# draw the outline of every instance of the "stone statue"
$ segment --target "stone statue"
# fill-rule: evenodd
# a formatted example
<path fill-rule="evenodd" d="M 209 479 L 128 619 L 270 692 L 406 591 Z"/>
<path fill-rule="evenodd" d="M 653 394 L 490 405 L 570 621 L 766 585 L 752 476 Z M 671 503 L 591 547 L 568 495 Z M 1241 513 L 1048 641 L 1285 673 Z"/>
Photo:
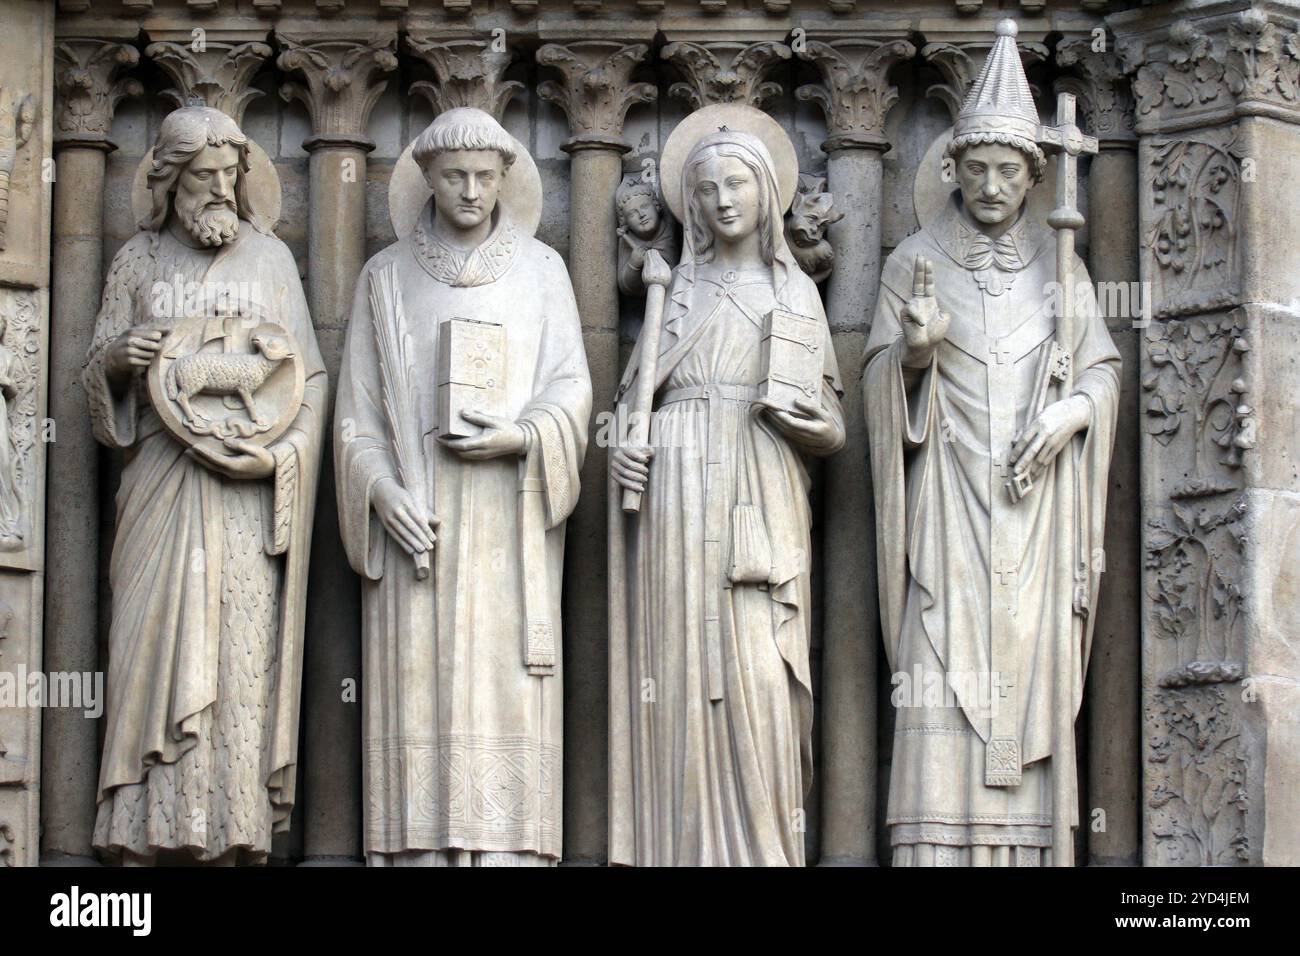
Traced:
<path fill-rule="evenodd" d="M 264 862 L 274 833 L 287 830 L 294 797 L 306 581 L 317 473 L 328 388 L 295 262 L 287 246 L 267 230 L 249 200 L 250 142 L 232 119 L 214 108 L 186 107 L 170 113 L 161 124 L 147 183 L 153 196 L 150 217 L 113 258 L 83 376 L 96 437 L 108 447 L 125 450 L 110 576 L 113 597 L 105 736 L 94 841 L 97 848 L 135 864 L 162 862 L 180 855 L 212 863 Z M 249 339 L 267 323 L 292 339 L 294 355 L 280 378 L 251 386 L 253 395 L 277 418 L 276 428 L 254 434 L 223 396 L 203 396 L 210 413 L 230 426 L 219 435 L 174 430 L 176 406 L 153 387 L 167 356 L 201 353 L 214 361 L 252 360 Z"/>
<path fill-rule="evenodd" d="M 610 576 L 611 600 L 610 862 L 631 865 L 803 865 L 804 801 L 811 781 L 810 576 L 810 506 L 803 454 L 830 455 L 845 442 L 840 386 L 829 330 L 815 283 L 799 268 L 784 239 L 783 214 L 793 199 L 797 169 L 790 140 L 775 122 L 750 106 L 726 105 L 698 110 L 677 127 L 664 151 L 664 195 L 684 227 L 684 254 L 673 275 L 646 275 L 669 286 L 661 330 L 648 318 L 618 392 L 620 403 L 652 374 L 656 409 L 651 444 L 620 444 L 611 457 Z M 771 342 L 786 325 L 806 329 L 799 351 L 816 357 L 817 371 L 791 403 L 779 403 L 771 383 L 788 376 L 767 355 L 779 349 Z M 626 519 L 618 505 L 624 489 L 642 495 L 639 513 Z M 642 356 L 652 328 L 659 347 Z"/>
<path fill-rule="evenodd" d="M 1069 341 L 1058 337 L 1057 269 L 1051 232 L 1024 212 L 1026 193 L 1044 174 L 1043 133 L 1016 48 L 1014 22 L 1003 20 L 988 60 L 959 113 L 949 150 L 961 191 L 937 217 L 899 245 L 884 267 L 877 309 L 866 351 L 864 390 L 875 492 L 882 625 L 897 712 L 887 817 L 895 865 L 1045 865 L 1051 862 L 1054 812 L 1078 826 L 1072 746 L 1059 742 L 1061 723 L 1071 728 L 1079 708 L 1098 591 L 1107 474 L 1116 424 L 1120 359 L 1098 310 L 1082 260 L 1069 258 L 1079 296 Z M 1068 805 L 1053 805 L 1054 772 L 1068 783 Z M 1054 766 L 1062 747 L 1069 756 Z"/>
<path fill-rule="evenodd" d="M 844 218 L 845 213 L 834 207 L 834 197 L 827 190 L 827 180 L 824 174 L 800 174 L 798 191 L 791 209 L 786 219 L 786 237 L 792 253 L 803 270 L 819 284 L 829 278 L 834 266 L 834 250 L 826 234 L 828 227 Z"/>
<path fill-rule="evenodd" d="M 538 195 L 537 183 L 515 183 L 524 149 L 484 110 L 457 108 L 442 113 L 414 142 L 413 154 L 433 192 L 411 233 L 370 260 L 358 281 L 340 377 L 335 440 L 338 505 L 348 560 L 363 579 L 365 850 L 370 865 L 554 865 L 562 851 L 562 663 L 560 605 L 566 519 L 576 504 L 591 405 L 591 386 L 572 287 L 560 255 L 530 235 L 536 220 L 508 202 L 521 191 Z"/>
<path fill-rule="evenodd" d="M 642 277 L 646 251 L 652 249 L 657 250 L 669 265 L 677 261 L 677 244 L 672 221 L 664 212 L 659 194 L 652 179 L 647 181 L 643 170 L 625 175 L 616 192 L 618 248 L 618 282 L 620 291 L 627 296 L 643 296 L 646 290 Z"/>

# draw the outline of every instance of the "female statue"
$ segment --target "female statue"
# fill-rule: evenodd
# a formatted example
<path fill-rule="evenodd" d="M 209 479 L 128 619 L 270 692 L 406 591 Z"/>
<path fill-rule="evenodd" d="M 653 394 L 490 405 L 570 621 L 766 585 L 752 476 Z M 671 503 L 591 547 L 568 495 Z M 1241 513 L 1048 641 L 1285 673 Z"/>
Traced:
<path fill-rule="evenodd" d="M 684 226 L 684 254 L 671 276 L 657 352 L 653 446 L 622 445 L 611 455 L 611 862 L 640 865 L 804 865 L 803 802 L 811 780 L 810 579 L 809 481 L 800 454 L 830 455 L 845 442 L 840 389 L 827 321 L 814 283 L 796 264 L 783 236 L 783 214 L 793 195 L 793 149 L 775 122 L 754 110 L 727 105 L 722 127 L 691 144 L 669 143 L 664 160 L 690 146 L 688 158 L 665 176 L 665 196 Z M 766 377 L 764 339 L 774 309 L 802 316 L 818 332 L 809 346 L 822 354 L 811 396 L 784 410 L 760 392 Z M 619 389 L 620 402 L 636 383 L 644 332 Z M 626 519 L 619 508 L 623 488 L 643 493 L 639 514 Z M 699 111 L 674 136 L 695 136 L 708 117 Z M 787 159 L 782 191 L 769 142 Z"/>

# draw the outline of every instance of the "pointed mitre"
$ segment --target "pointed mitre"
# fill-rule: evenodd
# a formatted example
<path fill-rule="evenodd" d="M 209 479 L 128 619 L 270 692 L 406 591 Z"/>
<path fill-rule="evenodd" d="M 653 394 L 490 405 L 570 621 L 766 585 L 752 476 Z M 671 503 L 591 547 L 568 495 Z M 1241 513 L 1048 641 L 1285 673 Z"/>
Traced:
<path fill-rule="evenodd" d="M 1040 127 L 1038 115 L 1016 44 L 1018 29 L 1014 20 L 1004 19 L 997 24 L 995 42 L 981 72 L 967 95 L 956 120 L 953 132 L 954 142 L 964 138 L 991 135 L 1000 140 L 1005 136 L 1023 141 L 1025 148 L 1036 150 Z"/>

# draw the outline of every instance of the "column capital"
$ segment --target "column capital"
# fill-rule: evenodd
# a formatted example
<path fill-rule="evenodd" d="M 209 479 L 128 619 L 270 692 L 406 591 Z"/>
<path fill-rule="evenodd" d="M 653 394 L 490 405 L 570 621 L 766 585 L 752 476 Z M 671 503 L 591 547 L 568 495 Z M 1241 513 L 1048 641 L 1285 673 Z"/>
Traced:
<path fill-rule="evenodd" d="M 568 120 L 572 137 L 563 147 L 567 151 L 591 148 L 627 151 L 630 147 L 621 139 L 626 112 L 634 103 L 648 103 L 657 100 L 658 91 L 652 83 L 631 82 L 631 73 L 649 52 L 648 44 L 603 40 L 582 40 L 564 43 L 546 43 L 536 53 L 538 64 L 558 70 L 561 79 L 544 81 L 537 87 L 538 94 L 564 111 Z"/>
<path fill-rule="evenodd" d="M 144 88 L 137 79 L 120 77 L 120 72 L 138 65 L 139 54 L 135 47 L 127 44 L 92 38 L 71 38 L 57 40 L 54 46 L 55 66 L 55 147 L 86 146 L 111 151 L 115 147 L 108 137 L 116 106 L 123 97 L 140 95 Z"/>
<path fill-rule="evenodd" d="M 426 97 L 436 115 L 456 107 L 473 107 L 486 111 L 500 121 L 507 103 L 524 85 L 518 81 L 503 81 L 503 76 L 514 58 L 508 49 L 493 49 L 493 42 L 464 38 L 446 39 L 427 34 L 412 33 L 406 37 L 406 49 L 431 66 L 437 82 L 422 81 L 413 83 L 408 92 Z"/>
<path fill-rule="evenodd" d="M 1168 133 L 1214 125 L 1242 116 L 1263 116 L 1300 125 L 1300 37 L 1294 17 L 1278 17 L 1272 3 L 1196 18 L 1184 13 L 1174 19 L 1167 14 L 1141 16 L 1142 10 L 1107 18 L 1117 37 L 1119 56 L 1125 72 L 1133 75 L 1132 88 L 1136 103 L 1136 132 L 1141 133 Z"/>
<path fill-rule="evenodd" d="M 798 99 L 817 103 L 825 114 L 829 137 L 822 147 L 826 152 L 854 148 L 867 148 L 885 151 L 890 147 L 884 136 L 884 126 L 888 111 L 898 98 L 898 89 L 888 83 L 888 72 L 897 63 L 915 56 L 915 45 L 900 37 L 881 39 L 848 37 L 826 41 L 808 39 L 796 51 L 798 57 L 819 67 L 823 82 L 799 87 L 795 92 Z"/>
<path fill-rule="evenodd" d="M 924 95 L 940 100 L 947 107 L 954 122 L 973 82 L 981 69 L 993 44 L 993 38 L 958 43 L 945 38 L 926 43 L 921 49 L 922 58 L 936 67 L 942 76 L 942 81 L 927 88 Z M 1033 65 L 1046 61 L 1050 55 L 1048 47 L 1044 43 L 1030 40 L 1020 40 L 1016 44 L 1026 71 Z"/>
<path fill-rule="evenodd" d="M 793 53 L 788 45 L 774 41 L 725 40 L 721 41 L 678 41 L 667 44 L 661 51 L 661 58 L 670 63 L 685 77 L 685 81 L 672 84 L 668 95 L 684 100 L 694 109 L 716 104 L 737 103 L 758 107 L 768 100 L 782 94 L 781 83 L 764 79 L 775 66 L 790 59 Z"/>
<path fill-rule="evenodd" d="M 301 72 L 306 83 L 286 82 L 280 87 L 280 95 L 286 102 L 297 99 L 307 106 L 315 133 L 302 144 L 309 151 L 327 145 L 348 145 L 370 150 L 375 144 L 365 135 L 370 112 L 388 84 L 382 75 L 397 69 L 396 31 L 385 31 L 364 39 L 341 38 L 301 39 L 277 31 L 276 38 L 282 49 L 276 64 L 286 72 Z"/>
<path fill-rule="evenodd" d="M 178 108 L 200 98 L 208 106 L 224 112 L 238 124 L 242 124 L 243 115 L 248 104 L 263 92 L 248 86 L 261 65 L 272 53 L 270 46 L 261 41 L 239 41 L 205 40 L 201 43 L 188 40 L 165 40 L 150 43 L 145 50 L 146 55 L 160 65 L 176 86 L 159 94 Z"/>
<path fill-rule="evenodd" d="M 1062 40 L 1056 47 L 1056 64 L 1072 73 L 1057 80 L 1057 92 L 1070 92 L 1076 96 L 1087 131 L 1098 138 L 1101 148 L 1135 148 L 1134 107 L 1132 93 L 1119 56 L 1111 43 L 1099 51 L 1092 37 L 1078 37 Z"/>

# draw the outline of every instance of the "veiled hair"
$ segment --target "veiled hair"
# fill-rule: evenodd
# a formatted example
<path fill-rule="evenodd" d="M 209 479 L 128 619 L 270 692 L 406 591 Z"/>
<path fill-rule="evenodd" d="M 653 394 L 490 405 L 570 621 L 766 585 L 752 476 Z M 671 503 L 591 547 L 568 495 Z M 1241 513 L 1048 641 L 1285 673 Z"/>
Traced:
<path fill-rule="evenodd" d="M 444 152 L 457 151 L 496 151 L 501 155 L 504 169 L 509 169 L 517 158 L 513 140 L 500 124 L 486 111 L 462 106 L 442 113 L 421 133 L 412 146 L 412 156 L 423 170 L 429 161 Z"/>
<path fill-rule="evenodd" d="M 764 263 L 770 265 L 774 262 L 775 254 L 773 242 L 772 215 L 770 190 L 766 188 L 767 172 L 749 151 L 734 143 L 719 142 L 702 145 L 688 159 L 685 176 L 687 197 L 690 211 L 686 218 L 690 224 L 692 244 L 697 262 L 708 262 L 713 260 L 715 238 L 708 226 L 699 196 L 699 170 L 703 163 L 714 157 L 730 157 L 740 159 L 752 173 L 759 188 L 758 232 L 760 239 L 760 252 Z"/>
<path fill-rule="evenodd" d="M 152 195 L 151 213 L 141 228 L 156 232 L 162 228 L 169 216 L 177 180 L 190 161 L 206 146 L 220 147 L 229 144 L 237 147 L 239 158 L 239 174 L 236 179 L 235 196 L 238 217 L 262 230 L 260 217 L 250 201 L 247 186 L 247 175 L 250 169 L 249 140 L 230 117 L 215 108 L 195 106 L 177 109 L 166 116 L 162 122 L 154 148 L 152 168 L 148 174 L 148 182 Z"/>

